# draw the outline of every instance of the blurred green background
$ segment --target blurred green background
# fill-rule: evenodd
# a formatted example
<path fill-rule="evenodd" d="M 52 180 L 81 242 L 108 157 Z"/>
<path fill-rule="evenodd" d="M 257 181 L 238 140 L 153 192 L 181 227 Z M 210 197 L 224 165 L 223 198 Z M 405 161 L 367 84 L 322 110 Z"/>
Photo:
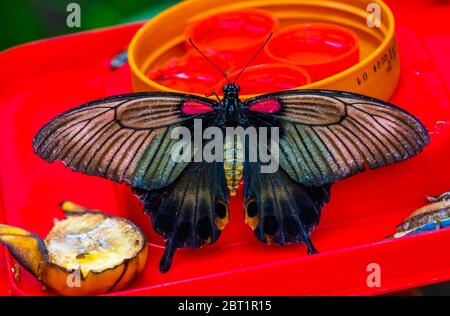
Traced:
<path fill-rule="evenodd" d="M 0 50 L 26 42 L 43 38 L 82 31 L 90 29 L 114 25 L 122 23 L 147 19 L 164 9 L 178 2 L 177 0 L 74 0 L 0 0 L 0 7 Z M 80 5 L 81 11 L 81 28 L 69 28 L 66 24 L 66 20 L 69 13 L 65 10 L 70 3 L 76 3 Z"/>

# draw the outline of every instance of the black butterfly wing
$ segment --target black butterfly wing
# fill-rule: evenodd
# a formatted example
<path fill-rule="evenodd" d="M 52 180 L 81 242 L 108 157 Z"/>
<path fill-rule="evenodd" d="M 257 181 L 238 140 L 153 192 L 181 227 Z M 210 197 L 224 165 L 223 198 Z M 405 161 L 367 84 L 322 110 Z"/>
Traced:
<path fill-rule="evenodd" d="M 155 230 L 165 238 L 166 248 L 160 263 L 160 271 L 165 272 L 170 268 L 175 251 L 181 247 L 196 248 L 206 244 L 213 244 L 219 237 L 222 229 L 229 221 L 228 195 L 222 162 L 193 162 L 185 169 L 178 179 L 166 188 L 150 191 L 139 189 L 133 189 L 144 204 L 145 211 L 150 214 Z"/>
<path fill-rule="evenodd" d="M 302 242 L 307 244 L 309 254 L 315 251 L 310 239 L 310 232 L 319 221 L 322 207 L 328 202 L 330 184 L 338 180 L 348 177 L 364 170 L 367 164 L 371 169 L 406 159 L 421 151 L 429 141 L 427 130 L 416 118 L 398 107 L 385 102 L 354 94 L 334 91 L 308 91 L 288 91 L 263 95 L 246 101 L 244 112 L 249 126 L 262 127 L 278 127 L 280 131 L 279 144 L 279 161 L 280 167 L 275 173 L 261 173 L 262 162 L 245 162 L 245 190 L 246 220 L 254 230 L 258 239 L 264 242 L 284 244 L 291 242 Z M 265 149 L 270 153 L 272 149 L 269 142 Z"/>
<path fill-rule="evenodd" d="M 180 126 L 191 127 L 195 118 L 205 120 L 214 115 L 215 102 L 208 99 L 184 94 L 166 93 L 143 93 L 117 96 L 95 101 L 66 112 L 52 120 L 40 130 L 34 139 L 33 144 L 36 154 L 50 162 L 59 160 L 72 170 L 91 175 L 104 177 L 120 183 L 125 182 L 134 187 L 150 190 L 165 187 L 174 181 L 186 167 L 188 163 L 172 159 L 171 150 L 178 140 L 171 137 L 173 129 Z"/>
<path fill-rule="evenodd" d="M 306 244 L 309 254 L 317 251 L 311 241 L 310 234 L 312 230 L 319 222 L 322 208 L 329 201 L 330 185 L 326 185 L 318 187 L 309 187 L 294 181 L 285 171 L 280 168 L 275 173 L 262 173 L 260 162 L 245 162 L 244 173 L 245 180 L 244 184 L 245 216 L 246 222 L 250 225 L 258 239 L 265 243 L 287 244 L 293 242 L 301 242 Z"/>
<path fill-rule="evenodd" d="M 332 183 L 363 171 L 367 165 L 372 169 L 404 160 L 420 152 L 429 142 L 428 132 L 420 121 L 402 109 L 386 102 L 360 95 L 336 91 L 308 90 L 293 90 L 259 96 L 245 101 L 246 113 L 252 124 L 259 126 L 278 126 L 280 130 L 280 166 L 296 181 L 305 185 L 316 186 Z"/>
<path fill-rule="evenodd" d="M 49 162 L 60 160 L 73 170 L 96 176 L 101 176 L 115 181 L 128 183 L 144 204 L 144 210 L 150 215 L 155 230 L 166 239 L 166 250 L 160 265 L 161 271 L 168 271 L 175 251 L 178 247 L 199 247 L 204 244 L 214 243 L 220 235 L 220 230 L 228 223 L 228 199 L 222 162 L 206 163 L 187 162 L 172 160 L 171 151 L 179 139 L 172 139 L 172 130 L 183 125 L 192 131 L 194 119 L 200 119 L 205 129 L 214 121 L 217 104 L 209 99 L 182 94 L 168 93 L 145 93 L 116 96 L 92 102 L 62 114 L 43 127 L 35 137 L 33 144 L 36 153 Z"/>

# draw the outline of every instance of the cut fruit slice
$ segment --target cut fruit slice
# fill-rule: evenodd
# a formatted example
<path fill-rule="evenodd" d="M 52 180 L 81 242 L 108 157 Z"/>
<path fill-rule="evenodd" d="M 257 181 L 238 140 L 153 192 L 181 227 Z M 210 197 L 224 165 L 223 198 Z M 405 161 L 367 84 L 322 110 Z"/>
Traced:
<path fill-rule="evenodd" d="M 147 242 L 143 233 L 136 225 L 125 219 L 106 215 L 98 211 L 89 210 L 69 202 L 63 202 L 62 206 L 67 218 L 56 223 L 44 241 L 37 236 L 24 230 L 6 225 L 0 225 L 0 241 L 8 247 L 12 254 L 22 265 L 56 292 L 63 295 L 85 295 L 100 294 L 123 289 L 144 269 L 147 256 Z"/>

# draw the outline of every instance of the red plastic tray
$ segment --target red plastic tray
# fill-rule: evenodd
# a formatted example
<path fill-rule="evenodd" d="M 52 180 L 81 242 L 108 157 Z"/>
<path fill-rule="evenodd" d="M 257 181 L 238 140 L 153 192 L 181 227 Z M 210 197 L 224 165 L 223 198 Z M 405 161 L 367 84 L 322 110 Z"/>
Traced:
<path fill-rule="evenodd" d="M 158 264 L 162 251 L 162 239 L 154 233 L 137 200 L 126 186 L 115 184 L 103 179 L 71 172 L 60 164 L 48 164 L 33 154 L 31 143 L 33 136 L 46 121 L 63 111 L 89 100 L 131 91 L 130 72 L 127 66 L 115 71 L 108 70 L 109 60 L 127 45 L 140 24 L 128 25 L 28 44 L 0 53 L 2 75 L 0 86 L 0 189 L 3 200 L 4 219 L 6 223 L 23 227 L 44 237 L 51 228 L 53 218 L 61 218 L 62 214 L 57 204 L 62 200 L 70 200 L 89 207 L 130 218 L 144 229 L 150 241 L 148 264 L 144 272 L 128 290 L 111 294 L 138 295 L 225 295 L 378 294 L 450 279 L 450 229 L 387 241 L 383 237 L 392 233 L 395 226 L 414 209 L 424 204 L 424 195 L 435 195 L 450 190 L 450 169 L 448 165 L 450 150 L 450 59 L 450 38 L 446 21 L 450 11 L 450 6 L 431 1 L 390 3 L 396 17 L 402 75 L 398 89 L 392 100 L 420 118 L 430 130 L 431 143 L 422 154 L 408 161 L 374 171 L 369 171 L 338 183 L 332 187 L 331 202 L 325 207 L 320 225 L 311 237 L 321 254 L 307 257 L 303 245 L 267 246 L 257 241 L 243 220 L 242 191 L 231 202 L 231 221 L 216 244 L 200 249 L 182 249 L 177 252 L 171 270 L 165 274 L 159 273 Z M 18 282 L 8 273 L 11 290 L 17 295 L 46 295 L 52 293 L 41 290 L 41 285 L 25 270 Z M 367 287 L 367 267 L 372 262 L 381 266 L 381 288 Z M 15 261 L 8 255 L 6 259 L 9 269 Z"/>
<path fill-rule="evenodd" d="M 5 258 L 6 251 L 6 247 L 2 246 L 0 246 L 0 296 L 5 296 L 10 295 L 9 284 L 8 277 L 9 277 L 7 269 L 7 266 Z M 1 207 L 1 202 L 0 205 L 0 223 L 5 221 L 3 217 L 4 215 L 3 209 L 2 211 Z M 1 201 L 1 191 L 0 193 L 0 203 Z"/>

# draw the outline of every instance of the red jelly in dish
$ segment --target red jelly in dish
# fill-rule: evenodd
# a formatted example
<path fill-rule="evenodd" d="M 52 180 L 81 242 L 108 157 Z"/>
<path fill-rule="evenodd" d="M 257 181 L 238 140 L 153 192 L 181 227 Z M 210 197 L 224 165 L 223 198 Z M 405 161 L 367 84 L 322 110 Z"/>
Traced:
<path fill-rule="evenodd" d="M 148 77 L 162 85 L 175 89 L 192 93 L 207 94 L 211 93 L 213 87 L 224 77 L 212 67 L 205 58 L 199 55 L 193 55 L 189 54 L 182 58 L 172 58 L 166 65 L 154 69 L 148 72 Z M 218 65 L 226 65 L 227 63 L 217 56 L 210 56 L 211 60 Z"/>
<path fill-rule="evenodd" d="M 251 66 L 245 69 L 245 71 L 240 75 L 238 83 L 241 89 L 240 91 L 241 95 L 250 94 L 257 94 L 270 92 L 274 92 L 282 90 L 290 89 L 304 85 L 311 82 L 311 79 L 309 75 L 303 68 L 296 66 L 277 63 L 272 63 L 270 64 L 266 64 Z M 218 93 L 222 91 L 222 87 L 228 82 L 224 79 L 214 88 Z M 240 69 L 229 76 L 230 80 L 234 81 L 240 71 Z"/>
<path fill-rule="evenodd" d="M 210 55 L 219 55 L 236 65 L 242 67 L 242 62 L 246 63 L 251 56 L 262 44 L 267 37 L 278 28 L 279 22 L 269 11 L 254 9 L 244 9 L 217 14 L 195 22 L 186 29 L 185 36 L 187 43 L 188 50 L 194 49 L 188 42 L 190 39 L 204 52 Z"/>
<path fill-rule="evenodd" d="M 306 69 L 311 76 L 313 81 L 318 81 L 348 68 L 359 62 L 359 43 L 357 35 L 349 29 L 334 24 L 320 23 L 311 23 L 309 24 L 300 24 L 287 27 L 274 35 L 265 48 L 268 55 L 278 62 L 297 65 Z"/>

